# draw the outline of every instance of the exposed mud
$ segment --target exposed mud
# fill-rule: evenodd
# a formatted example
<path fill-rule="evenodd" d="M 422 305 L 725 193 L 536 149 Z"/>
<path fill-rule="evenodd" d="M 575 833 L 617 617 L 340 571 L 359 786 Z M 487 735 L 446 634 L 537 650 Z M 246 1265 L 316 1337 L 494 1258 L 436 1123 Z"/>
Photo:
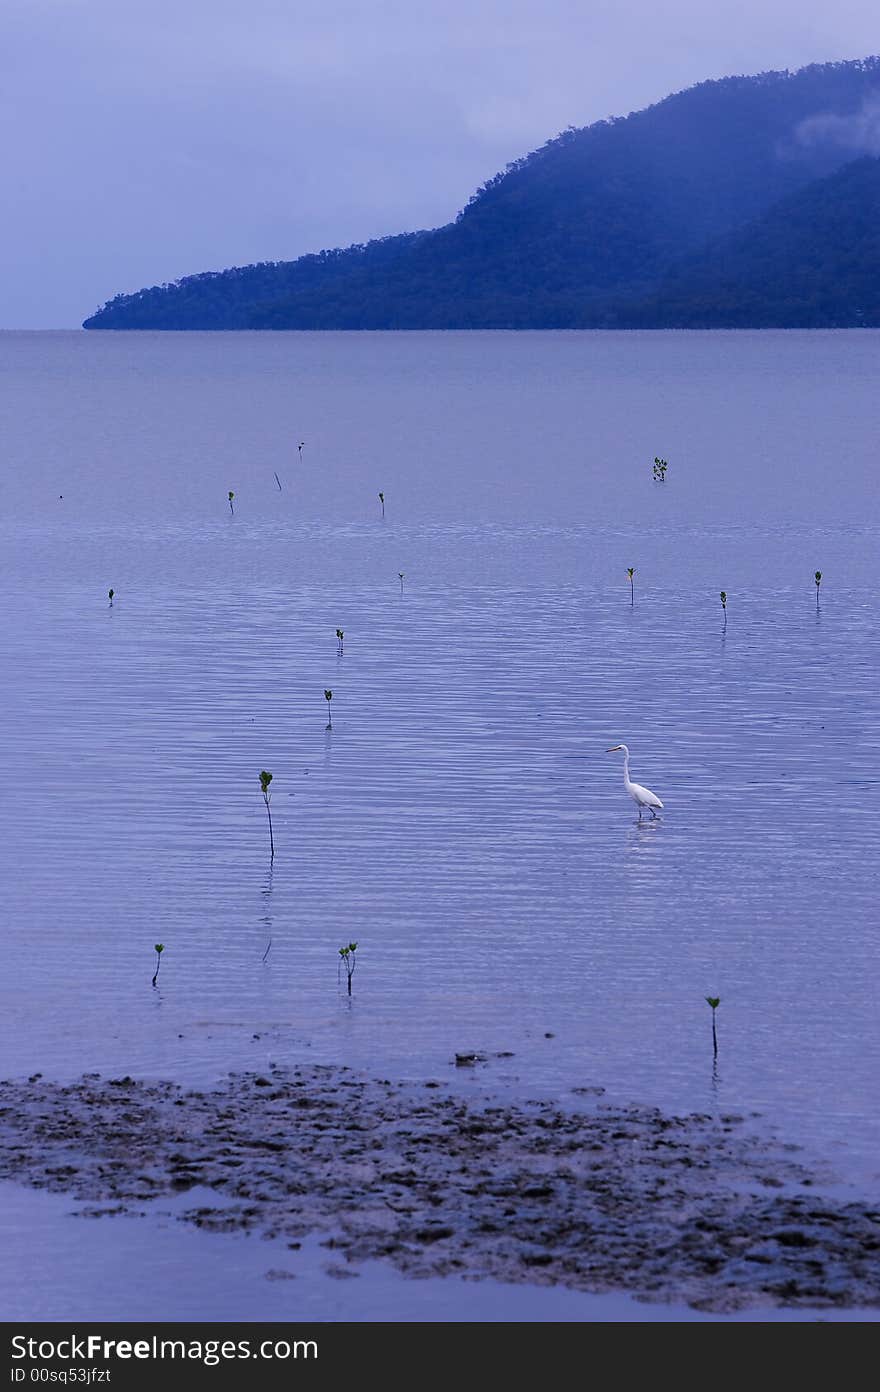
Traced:
<path fill-rule="evenodd" d="M 750 1135 L 736 1117 L 667 1116 L 654 1109 L 600 1105 L 592 1112 L 567 1111 L 546 1101 L 516 1105 L 461 1099 L 433 1081 L 422 1086 L 367 1079 L 339 1067 L 313 1067 L 234 1076 L 213 1091 L 187 1091 L 175 1085 L 89 1076 L 67 1087 L 34 1079 L 0 1084 L 0 1177 L 88 1200 L 96 1213 L 137 1211 L 139 1203 L 200 1186 L 202 1201 L 181 1216 L 206 1230 L 251 1230 L 295 1243 L 309 1231 L 323 1231 L 341 1272 L 359 1259 L 384 1257 L 409 1276 L 457 1274 L 574 1287 L 589 1291 L 620 1290 L 721 1312 L 751 1304 L 880 1305 L 880 1210 L 814 1193 L 815 1177 L 785 1154 Z M 205 1205 L 201 1186 L 217 1192 L 217 1205 Z"/>

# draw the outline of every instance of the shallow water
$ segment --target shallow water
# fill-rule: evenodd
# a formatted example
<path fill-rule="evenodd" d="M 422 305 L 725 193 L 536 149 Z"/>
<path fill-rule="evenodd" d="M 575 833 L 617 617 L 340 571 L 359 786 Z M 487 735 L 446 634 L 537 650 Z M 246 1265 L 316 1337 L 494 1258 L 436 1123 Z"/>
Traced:
<path fill-rule="evenodd" d="M 877 621 L 872 590 L 880 519 L 874 472 L 876 333 L 729 334 L 0 335 L 5 455 L 0 547 L 4 640 L 0 843 L 6 892 L 0 1045 L 4 1075 L 108 1070 L 209 1082 L 232 1068 L 308 1059 L 563 1096 L 582 1083 L 669 1108 L 760 1111 L 776 1129 L 862 1183 L 876 1168 L 877 987 Z M 609 744 L 630 743 L 633 775 L 663 797 L 663 818 L 638 824 Z M 360 942 L 352 1001 L 337 984 L 337 948 Z M 257 774 L 273 771 L 274 864 Z M 451 1064 L 461 1050 L 513 1053 L 470 1071 Z M 720 995 L 718 1068 L 713 1068 L 708 994 Z M 651 483 L 654 454 L 670 459 L 666 484 Z M 333 688 L 333 730 L 328 732 L 324 688 Z M 154 991 L 155 941 L 167 945 Z M 726 632 L 717 593 L 729 593 Z M 825 573 L 818 610 L 812 575 Z M 625 571 L 636 566 L 634 607 Z"/>
<path fill-rule="evenodd" d="M 478 1322 L 874 1322 L 877 1314 L 871 1309 L 750 1308 L 724 1316 L 679 1305 L 641 1302 L 624 1293 L 593 1294 L 553 1287 L 448 1278 L 406 1279 L 383 1261 L 343 1266 L 315 1235 L 293 1252 L 285 1244 L 237 1234 L 205 1233 L 176 1221 L 182 1203 L 146 1204 L 140 1216 L 85 1217 L 88 1208 L 56 1194 L 0 1183 L 0 1213 L 5 1241 L 16 1254 L 16 1264 L 0 1264 L 0 1307 L 8 1321 L 69 1321 L 102 1319 L 106 1321 L 165 1321 Z M 204 1191 L 205 1203 L 217 1205 L 217 1191 Z M 185 1197 L 188 1204 L 200 1196 L 193 1189 Z M 64 1284 L 57 1283 L 59 1267 L 67 1274 Z"/>

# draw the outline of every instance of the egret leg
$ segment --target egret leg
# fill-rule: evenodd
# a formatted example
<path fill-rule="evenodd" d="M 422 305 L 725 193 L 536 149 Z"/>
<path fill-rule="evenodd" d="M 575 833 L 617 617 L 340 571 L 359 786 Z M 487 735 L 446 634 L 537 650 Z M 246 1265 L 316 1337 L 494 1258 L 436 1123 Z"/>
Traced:
<path fill-rule="evenodd" d="M 656 819 L 656 813 L 654 809 L 650 808 L 652 819 Z"/>
<path fill-rule="evenodd" d="M 641 804 L 637 804 L 638 810 L 638 819 L 640 822 L 642 814 L 642 809 Z"/>

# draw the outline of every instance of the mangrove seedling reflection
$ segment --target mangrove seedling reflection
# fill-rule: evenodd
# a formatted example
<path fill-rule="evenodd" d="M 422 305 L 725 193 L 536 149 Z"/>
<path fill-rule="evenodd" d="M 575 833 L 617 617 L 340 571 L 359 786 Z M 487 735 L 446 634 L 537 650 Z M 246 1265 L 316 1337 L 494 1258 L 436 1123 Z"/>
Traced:
<path fill-rule="evenodd" d="M 352 977 L 356 968 L 356 953 L 358 945 L 356 942 L 351 942 L 346 946 L 339 948 L 339 954 L 341 958 L 347 974 L 347 992 L 350 997 L 352 994 Z"/>
<path fill-rule="evenodd" d="M 271 772 L 262 769 L 259 776 L 261 789 L 267 812 L 268 822 L 270 837 L 270 859 L 274 859 L 274 843 L 270 804 L 270 786 L 273 776 Z"/>
<path fill-rule="evenodd" d="M 164 951 L 164 944 L 158 943 L 154 945 L 154 949 L 157 955 L 157 960 L 156 969 L 152 981 L 152 985 L 155 987 L 157 983 L 161 962 L 161 956 Z"/>

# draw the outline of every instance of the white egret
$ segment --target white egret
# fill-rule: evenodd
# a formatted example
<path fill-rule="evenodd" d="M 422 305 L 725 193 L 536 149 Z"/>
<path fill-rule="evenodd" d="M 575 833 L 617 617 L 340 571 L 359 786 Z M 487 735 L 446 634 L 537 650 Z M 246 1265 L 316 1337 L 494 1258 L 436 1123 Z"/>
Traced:
<path fill-rule="evenodd" d="M 634 800 L 638 808 L 640 820 L 643 807 L 650 809 L 652 818 L 656 817 L 656 809 L 663 809 L 663 803 L 653 792 L 641 785 L 632 781 L 629 776 L 629 749 L 624 743 L 605 751 L 610 752 L 622 751 L 625 755 L 624 766 L 624 785 L 627 792 Z"/>

